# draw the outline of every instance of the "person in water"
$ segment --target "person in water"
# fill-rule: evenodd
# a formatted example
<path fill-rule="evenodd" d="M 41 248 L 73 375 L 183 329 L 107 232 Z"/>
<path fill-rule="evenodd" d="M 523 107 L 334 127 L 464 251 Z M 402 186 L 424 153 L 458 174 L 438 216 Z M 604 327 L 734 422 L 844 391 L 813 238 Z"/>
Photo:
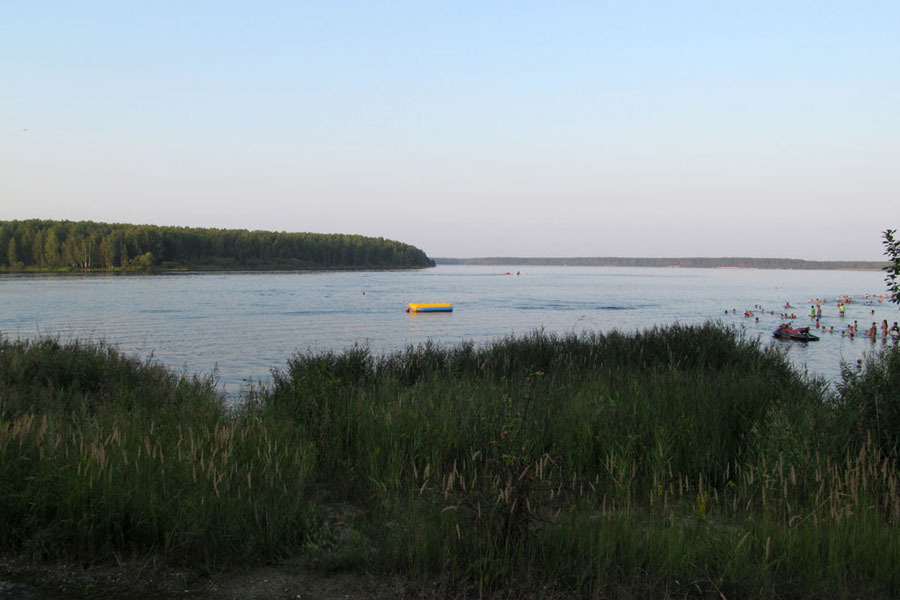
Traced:
<path fill-rule="evenodd" d="M 877 335 L 877 326 L 876 322 L 872 322 L 872 323 L 871 327 L 866 331 L 867 335 L 871 337 L 873 341 L 874 341 Z"/>

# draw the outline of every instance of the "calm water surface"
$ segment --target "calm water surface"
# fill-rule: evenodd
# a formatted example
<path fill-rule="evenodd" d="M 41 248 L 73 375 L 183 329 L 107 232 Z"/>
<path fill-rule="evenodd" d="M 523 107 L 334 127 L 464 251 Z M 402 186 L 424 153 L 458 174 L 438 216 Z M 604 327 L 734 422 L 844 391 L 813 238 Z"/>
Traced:
<path fill-rule="evenodd" d="M 441 266 L 428 270 L 385 272 L 178 274 L 143 276 L 54 276 L 0 275 L 0 334 L 14 338 L 54 337 L 108 342 L 133 355 L 150 356 L 181 372 L 216 375 L 223 391 L 236 394 L 248 381 L 267 382 L 272 368 L 282 368 L 296 352 L 338 350 L 362 343 L 380 354 L 429 340 L 448 345 L 468 339 L 480 343 L 541 328 L 550 332 L 629 331 L 673 323 L 701 323 L 711 319 L 744 328 L 749 335 L 784 348 L 796 366 L 837 381 L 842 360 L 852 363 L 885 344 L 864 338 L 848 339 L 839 333 L 856 319 L 862 331 L 873 321 L 900 321 L 897 305 L 863 298 L 885 292 L 881 271 L 817 271 L 574 267 L 519 267 L 521 275 L 515 276 L 516 267 L 476 266 Z M 795 325 L 811 325 L 808 300 L 812 298 L 827 298 L 821 324 L 834 327 L 835 334 L 821 333 L 821 341 L 807 344 L 770 339 L 786 301 L 794 305 Z M 404 311 L 407 302 L 444 302 L 454 302 L 453 313 L 409 314 Z M 845 295 L 857 296 L 841 320 L 834 298 Z M 742 314 L 756 305 L 764 307 L 758 322 Z"/>

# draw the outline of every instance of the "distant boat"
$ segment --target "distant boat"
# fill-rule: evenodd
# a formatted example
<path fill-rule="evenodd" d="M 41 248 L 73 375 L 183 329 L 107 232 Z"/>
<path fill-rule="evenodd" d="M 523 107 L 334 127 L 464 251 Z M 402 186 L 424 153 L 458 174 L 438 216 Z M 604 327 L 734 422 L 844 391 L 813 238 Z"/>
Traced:
<path fill-rule="evenodd" d="M 409 303 L 406 312 L 452 312 L 453 308 L 451 303 L 447 302 L 448 303 Z"/>

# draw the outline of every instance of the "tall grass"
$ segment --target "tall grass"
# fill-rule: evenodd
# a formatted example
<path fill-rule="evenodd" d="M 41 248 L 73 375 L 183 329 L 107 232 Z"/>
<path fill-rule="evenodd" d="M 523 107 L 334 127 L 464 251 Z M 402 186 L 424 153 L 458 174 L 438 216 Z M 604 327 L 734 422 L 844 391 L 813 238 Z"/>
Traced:
<path fill-rule="evenodd" d="M 281 431 L 244 415 L 229 416 L 209 379 L 186 379 L 170 374 L 157 365 L 130 359 L 105 346 L 61 345 L 54 341 L 0 343 L 0 545 L 36 558 L 63 557 L 91 561 L 117 555 L 152 553 L 170 561 L 195 563 L 211 567 L 243 559 L 263 560 L 300 547 L 307 507 L 304 493 L 314 460 L 312 449 L 301 440 L 291 440 Z"/>
<path fill-rule="evenodd" d="M 3 341 L 0 363 L 0 545 L 40 557 L 62 556 L 101 560 L 120 553 L 151 554 L 169 562 L 214 568 L 240 561 L 267 562 L 297 556 L 314 568 L 389 572 L 514 596 L 553 588 L 586 597 L 645 596 L 847 597 L 900 595 L 900 481 L 897 408 L 900 367 L 896 351 L 872 359 L 860 372 L 848 371 L 837 393 L 798 374 L 780 353 L 729 329 L 712 324 L 658 328 L 641 333 L 561 336 L 539 332 L 481 347 L 424 345 L 373 357 L 366 348 L 294 356 L 269 387 L 255 391 L 236 412 L 226 411 L 209 380 L 179 378 L 154 365 L 123 357 L 106 347 Z"/>

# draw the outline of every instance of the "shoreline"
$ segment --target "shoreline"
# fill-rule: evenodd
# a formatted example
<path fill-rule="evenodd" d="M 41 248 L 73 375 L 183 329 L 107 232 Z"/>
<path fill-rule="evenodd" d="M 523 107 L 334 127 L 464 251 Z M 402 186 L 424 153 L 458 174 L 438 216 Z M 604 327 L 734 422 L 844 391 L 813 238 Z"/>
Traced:
<path fill-rule="evenodd" d="M 106 275 L 126 276 L 135 275 L 199 274 L 214 273 L 240 274 L 245 273 L 298 273 L 357 272 L 380 272 L 421 270 L 434 268 L 433 264 L 425 266 L 390 266 L 361 268 L 356 266 L 309 268 L 298 269 L 288 268 L 214 268 L 196 267 L 174 268 L 132 269 L 105 269 L 77 270 L 72 269 L 64 270 L 29 269 L 11 270 L 0 267 L 0 275 L 50 275 L 83 276 Z"/>
<path fill-rule="evenodd" d="M 488 257 L 466 258 L 433 257 L 435 265 L 502 266 L 622 267 L 679 268 L 809 270 L 881 271 L 888 267 L 890 263 L 886 261 L 857 261 L 853 260 L 831 261 L 817 261 L 787 258 L 717 257 L 688 257 L 670 258 L 648 257 Z"/>

